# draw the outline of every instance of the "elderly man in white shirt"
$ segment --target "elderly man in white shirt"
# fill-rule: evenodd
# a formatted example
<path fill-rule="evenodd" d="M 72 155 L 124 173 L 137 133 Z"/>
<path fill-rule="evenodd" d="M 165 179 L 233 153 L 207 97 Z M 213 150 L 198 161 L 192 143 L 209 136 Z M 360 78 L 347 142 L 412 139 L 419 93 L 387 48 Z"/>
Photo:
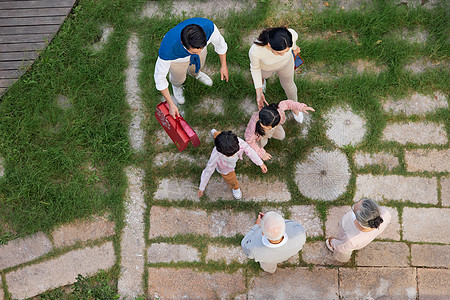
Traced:
<path fill-rule="evenodd" d="M 306 240 L 305 229 L 301 224 L 290 220 L 284 220 L 282 216 L 275 212 L 271 211 L 264 214 L 260 212 L 255 224 L 245 236 L 241 243 L 242 248 L 247 257 L 260 263 L 261 268 L 265 271 L 273 274 L 277 268 L 277 264 L 282 262 L 297 254 L 302 248 Z"/>
<path fill-rule="evenodd" d="M 200 71 L 205 63 L 207 52 L 207 45 L 211 42 L 214 46 L 215 52 L 219 54 L 221 65 L 221 80 L 228 80 L 228 71 L 226 61 L 227 44 L 214 23 L 208 19 L 202 18 L 191 18 L 180 23 L 169 31 L 162 40 L 157 61 L 155 67 L 154 78 L 156 87 L 162 94 L 169 105 L 169 112 L 172 117 L 180 116 L 178 109 L 171 96 L 168 87 L 167 75 L 169 72 L 169 80 L 172 84 L 173 94 L 177 102 L 182 105 L 185 101 L 182 84 L 185 82 L 187 72 L 194 77 L 206 85 L 210 86 L 214 83 L 209 76 Z"/>

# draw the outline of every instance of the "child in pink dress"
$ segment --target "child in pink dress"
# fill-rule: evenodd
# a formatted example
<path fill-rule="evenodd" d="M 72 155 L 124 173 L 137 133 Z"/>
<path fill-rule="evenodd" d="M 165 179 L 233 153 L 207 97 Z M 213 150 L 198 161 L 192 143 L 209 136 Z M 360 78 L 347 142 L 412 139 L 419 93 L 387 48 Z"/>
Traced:
<path fill-rule="evenodd" d="M 264 150 L 264 147 L 267 143 L 269 138 L 273 138 L 283 140 L 286 135 L 282 126 L 286 120 L 285 111 L 290 110 L 299 111 L 296 120 L 301 123 L 299 116 L 302 116 L 302 113 L 308 113 L 308 111 L 313 111 L 315 110 L 305 104 L 290 100 L 284 100 L 277 104 L 273 103 L 263 107 L 260 111 L 253 114 L 247 126 L 245 133 L 245 140 L 256 152 L 262 160 L 269 160 L 272 156 Z"/>
<path fill-rule="evenodd" d="M 219 172 L 225 181 L 232 190 L 235 199 L 242 199 L 242 193 L 235 172 L 236 162 L 243 157 L 244 151 L 256 165 L 260 166 L 263 173 L 267 173 L 267 168 L 264 163 L 254 150 L 243 140 L 239 138 L 230 131 L 219 132 L 214 129 L 211 132 L 214 137 L 215 146 L 212 151 L 211 156 L 206 167 L 202 172 L 198 195 L 200 198 L 204 193 L 206 186 L 215 170 Z"/>

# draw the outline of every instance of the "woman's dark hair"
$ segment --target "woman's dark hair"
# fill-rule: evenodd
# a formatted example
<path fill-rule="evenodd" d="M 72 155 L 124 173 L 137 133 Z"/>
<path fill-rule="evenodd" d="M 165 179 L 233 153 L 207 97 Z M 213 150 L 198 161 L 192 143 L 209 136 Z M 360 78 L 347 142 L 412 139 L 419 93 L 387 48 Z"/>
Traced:
<path fill-rule="evenodd" d="M 368 224 L 370 228 L 377 228 L 381 225 L 380 224 L 384 222 L 384 220 L 380 217 L 382 216 L 379 216 L 375 218 L 376 219 L 370 220 L 368 222 Z"/>
<path fill-rule="evenodd" d="M 223 154 L 227 156 L 231 156 L 238 152 L 240 148 L 238 139 L 236 135 L 230 131 L 224 131 L 217 135 L 217 136 L 214 140 L 215 145 L 218 152 Z"/>
<path fill-rule="evenodd" d="M 289 48 L 293 46 L 292 34 L 284 27 L 278 27 L 274 28 L 269 28 L 262 31 L 258 38 L 254 43 L 259 46 L 266 46 L 269 42 L 271 48 L 276 51 L 282 51 L 289 47 Z"/>
<path fill-rule="evenodd" d="M 193 48 L 198 49 L 205 47 L 207 44 L 207 39 L 206 34 L 201 26 L 194 24 L 190 24 L 183 28 L 181 32 L 181 41 L 184 47 L 189 50 Z"/>
<path fill-rule="evenodd" d="M 278 125 L 281 119 L 280 115 L 278 111 L 278 103 L 273 103 L 271 104 L 263 107 L 259 112 L 259 119 L 256 123 L 255 129 L 255 133 L 259 134 L 260 136 L 264 136 L 265 132 L 261 125 L 274 127 Z"/>

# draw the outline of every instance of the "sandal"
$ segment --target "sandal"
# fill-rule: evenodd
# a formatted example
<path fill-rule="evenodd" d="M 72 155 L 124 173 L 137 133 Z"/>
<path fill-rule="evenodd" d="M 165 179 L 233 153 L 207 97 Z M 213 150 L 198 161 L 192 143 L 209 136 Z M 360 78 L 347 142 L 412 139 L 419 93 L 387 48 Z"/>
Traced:
<path fill-rule="evenodd" d="M 326 241 L 325 242 L 327 247 L 329 251 L 334 252 L 334 250 L 329 241 L 330 241 L 330 239 L 326 239 Z"/>

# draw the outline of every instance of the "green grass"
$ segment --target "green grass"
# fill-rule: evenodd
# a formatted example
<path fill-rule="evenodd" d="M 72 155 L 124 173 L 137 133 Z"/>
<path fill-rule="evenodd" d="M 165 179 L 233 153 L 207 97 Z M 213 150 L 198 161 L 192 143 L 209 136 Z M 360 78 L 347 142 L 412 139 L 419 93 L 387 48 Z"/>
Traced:
<path fill-rule="evenodd" d="M 161 127 L 152 116 L 161 96 L 153 83 L 153 73 L 160 41 L 166 32 L 186 17 L 144 19 L 138 17 L 145 0 L 79 0 L 57 35 L 33 66 L 0 100 L 0 154 L 5 160 L 5 175 L 0 180 L 0 243 L 40 231 L 48 232 L 58 225 L 94 214 L 110 212 L 119 233 L 123 225 L 123 202 L 126 186 L 124 167 L 133 164 L 146 170 L 146 237 L 149 230 L 149 211 L 153 205 L 204 209 L 208 211 L 225 210 L 254 212 L 255 216 L 267 203 L 244 203 L 233 200 L 210 202 L 206 198 L 199 202 L 185 201 L 178 202 L 154 201 L 152 196 L 160 179 L 174 176 L 199 181 L 202 168 L 192 163 L 170 164 L 163 168 L 155 167 L 152 162 L 155 155 L 164 151 L 177 152 L 173 144 L 166 147 L 154 143 L 155 133 Z M 230 72 L 230 82 L 220 82 L 218 73 L 213 75 L 214 85 L 207 88 L 188 76 L 185 85 L 185 117 L 192 126 L 206 129 L 238 128 L 247 124 L 249 118 L 238 106 L 247 97 L 254 100 L 255 94 L 249 74 L 248 46 L 241 39 L 254 30 L 270 26 L 286 25 L 298 31 L 305 69 L 322 62 L 336 78 L 328 81 L 313 81 L 304 76 L 295 76 L 300 100 L 316 109 L 307 138 L 297 138 L 301 128 L 293 121 L 286 122 L 286 142 L 270 141 L 265 150 L 283 158 L 267 163 L 270 172 L 265 176 L 253 163 L 238 163 L 238 173 L 257 179 L 271 178 L 285 182 L 292 196 L 291 202 L 275 205 L 285 210 L 292 205 L 316 204 L 319 217 L 325 222 L 329 207 L 353 203 L 356 174 L 380 174 L 419 175 L 407 172 L 404 160 L 404 149 L 429 148 L 446 149 L 449 145 L 405 145 L 380 140 L 386 123 L 423 120 L 443 123 L 450 137 L 450 114 L 447 108 L 418 117 L 393 116 L 382 111 L 381 100 L 389 96 L 400 98 L 415 92 L 429 94 L 438 90 L 450 95 L 450 71 L 444 68 L 429 69 L 417 76 L 402 70 L 404 66 L 420 58 L 449 63 L 450 44 L 448 34 L 450 28 L 446 1 L 441 1 L 440 7 L 432 10 L 395 5 L 388 1 L 379 1 L 355 11 L 333 9 L 315 13 L 293 11 L 276 17 L 272 12 L 273 1 L 259 1 L 256 9 L 233 14 L 226 18 L 214 19 L 228 43 L 227 61 Z M 347 192 L 333 202 L 314 201 L 302 195 L 293 180 L 295 163 L 304 159 L 313 148 L 318 147 L 331 150 L 336 148 L 326 136 L 324 116 L 331 107 L 347 105 L 367 120 L 367 134 L 360 146 L 343 149 L 349 160 L 352 176 Z M 137 33 L 143 55 L 140 64 L 141 74 L 139 78 L 142 99 L 148 112 L 147 121 L 144 125 L 147 133 L 146 148 L 143 154 L 133 154 L 128 141 L 128 128 L 130 117 L 125 99 L 126 43 L 132 31 Z M 380 166 L 355 167 L 352 156 L 356 151 L 373 152 L 386 151 L 400 157 L 400 166 L 390 171 Z M 238 246 L 241 236 L 217 239 L 194 235 L 151 240 L 146 243 L 161 241 L 190 244 L 200 250 L 204 260 L 209 243 Z M 380 74 L 358 75 L 341 71 L 357 59 L 367 59 L 386 69 Z M 429 34 L 427 44 L 411 44 L 389 34 L 405 28 L 426 30 Z M 196 108 L 204 97 L 223 99 L 224 115 L 206 114 Z M 101 52 L 93 52 L 89 47 L 101 38 L 100 26 L 106 23 L 114 27 L 114 32 Z M 187 265 L 209 271 L 228 270 L 232 272 L 241 267 L 237 264 L 210 263 L 202 262 Z M 266 98 L 273 102 L 284 100 L 284 92 L 276 79 L 269 82 Z M 187 147 L 186 154 L 209 157 L 213 144 L 207 141 L 197 148 Z M 326 31 L 338 32 L 336 38 L 305 40 L 301 36 Z M 65 112 L 55 103 L 58 95 L 65 95 L 73 106 Z M 430 205 L 388 201 L 387 205 L 396 207 L 401 215 L 404 206 L 426 207 Z M 210 45 L 207 64 L 219 70 L 219 59 Z M 246 276 L 260 272 L 257 264 L 250 262 L 242 266 Z M 420 176 L 441 177 L 449 173 L 421 173 Z M 118 272 L 110 272 L 110 281 L 118 279 Z M 118 236 L 113 242 L 120 257 Z M 341 39 L 339 35 L 355 37 L 349 40 Z M 173 266 L 183 267 L 182 263 Z"/>

